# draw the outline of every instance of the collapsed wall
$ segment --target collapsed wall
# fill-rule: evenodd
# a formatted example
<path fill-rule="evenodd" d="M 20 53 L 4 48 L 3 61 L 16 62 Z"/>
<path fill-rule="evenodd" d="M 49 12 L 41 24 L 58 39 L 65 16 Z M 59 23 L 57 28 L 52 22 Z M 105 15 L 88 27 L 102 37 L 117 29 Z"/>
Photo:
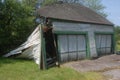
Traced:
<path fill-rule="evenodd" d="M 34 59 L 34 61 L 38 64 L 40 64 L 40 58 L 41 54 L 40 56 L 41 48 L 41 37 L 40 33 L 41 29 L 40 25 L 38 26 L 37 27 L 33 32 L 28 38 L 26 42 L 25 42 L 17 48 L 16 49 L 11 51 L 3 56 L 4 57 L 9 57 L 14 55 L 18 55 L 15 57 L 24 58 Z"/>

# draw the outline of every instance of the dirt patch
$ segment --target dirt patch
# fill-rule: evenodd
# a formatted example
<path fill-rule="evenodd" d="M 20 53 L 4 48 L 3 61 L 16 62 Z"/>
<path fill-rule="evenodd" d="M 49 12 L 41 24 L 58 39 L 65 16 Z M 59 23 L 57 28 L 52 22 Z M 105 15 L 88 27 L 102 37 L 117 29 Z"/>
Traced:
<path fill-rule="evenodd" d="M 102 74 L 106 76 L 111 76 L 112 75 L 112 78 L 109 77 L 109 80 L 120 80 L 120 77 L 114 78 L 116 77 L 116 74 L 111 74 L 114 72 L 115 73 L 117 73 L 117 75 L 120 75 L 120 55 L 112 54 L 114 55 L 110 55 L 104 56 L 94 60 L 84 60 L 73 62 L 71 62 L 63 64 L 63 66 L 71 67 L 72 68 L 76 70 L 81 72 L 85 72 L 92 71 L 104 73 Z"/>
<path fill-rule="evenodd" d="M 104 75 L 107 76 L 108 76 L 108 80 L 120 80 L 120 69 L 114 69 L 112 70 L 111 70 L 103 72 Z"/>

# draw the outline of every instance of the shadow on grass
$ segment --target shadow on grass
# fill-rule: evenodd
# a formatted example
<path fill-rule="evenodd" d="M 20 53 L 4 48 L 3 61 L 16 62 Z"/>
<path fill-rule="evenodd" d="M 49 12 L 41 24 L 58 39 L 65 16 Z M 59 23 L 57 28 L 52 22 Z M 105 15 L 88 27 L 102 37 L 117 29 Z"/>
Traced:
<path fill-rule="evenodd" d="M 2 65 L 9 64 L 13 64 L 19 62 L 32 61 L 30 59 L 20 58 L 6 58 L 0 57 L 0 68 Z"/>

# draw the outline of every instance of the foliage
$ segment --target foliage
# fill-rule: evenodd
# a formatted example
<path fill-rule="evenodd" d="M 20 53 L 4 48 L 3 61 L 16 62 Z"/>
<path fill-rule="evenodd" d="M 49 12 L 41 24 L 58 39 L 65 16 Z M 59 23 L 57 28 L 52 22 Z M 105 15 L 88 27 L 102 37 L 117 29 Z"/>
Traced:
<path fill-rule="evenodd" d="M 45 0 L 42 2 L 42 6 L 52 4 L 57 2 L 57 0 Z"/>
<path fill-rule="evenodd" d="M 36 3 L 37 3 L 38 0 L 22 0 L 20 1 L 28 6 L 30 6 L 34 8 Z"/>
<path fill-rule="evenodd" d="M 1 55 L 8 52 L 9 51 L 15 48 L 15 47 L 19 45 L 24 41 L 25 41 L 25 40 L 30 33 L 33 28 L 33 21 L 34 17 L 31 15 L 33 15 L 32 11 L 33 9 L 32 7 L 27 5 L 23 3 L 21 3 L 16 0 L 5 0 L 5 2 L 4 3 L 0 3 L 0 17 L 1 15 L 0 20 L 0 55 Z"/>
<path fill-rule="evenodd" d="M 120 26 L 116 26 L 115 29 L 115 34 L 116 42 L 116 46 L 117 50 L 120 50 Z"/>
<path fill-rule="evenodd" d="M 91 9 L 104 17 L 107 17 L 107 14 L 103 11 L 105 8 L 106 7 L 101 4 L 101 0 L 83 0 L 83 5 L 84 5 L 90 8 Z"/>
<path fill-rule="evenodd" d="M 76 71 L 75 71 L 72 69 L 63 67 L 59 68 L 55 67 L 57 68 L 52 68 L 48 70 L 44 70 L 44 71 L 39 70 L 38 66 L 33 62 L 29 60 L 15 59 L 10 59 L 0 58 L 0 79 L 3 80 L 105 80 L 102 78 L 104 78 L 101 74 L 93 72 L 80 73 Z"/>

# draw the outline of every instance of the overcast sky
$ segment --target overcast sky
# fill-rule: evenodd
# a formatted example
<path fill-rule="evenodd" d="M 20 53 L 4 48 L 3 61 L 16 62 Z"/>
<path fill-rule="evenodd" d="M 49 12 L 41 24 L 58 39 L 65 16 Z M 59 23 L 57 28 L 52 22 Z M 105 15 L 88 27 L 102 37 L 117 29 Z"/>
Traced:
<path fill-rule="evenodd" d="M 102 4 L 107 8 L 104 10 L 108 15 L 108 17 L 107 17 L 110 21 L 116 25 L 119 25 L 120 27 L 120 0 L 102 0 Z"/>

